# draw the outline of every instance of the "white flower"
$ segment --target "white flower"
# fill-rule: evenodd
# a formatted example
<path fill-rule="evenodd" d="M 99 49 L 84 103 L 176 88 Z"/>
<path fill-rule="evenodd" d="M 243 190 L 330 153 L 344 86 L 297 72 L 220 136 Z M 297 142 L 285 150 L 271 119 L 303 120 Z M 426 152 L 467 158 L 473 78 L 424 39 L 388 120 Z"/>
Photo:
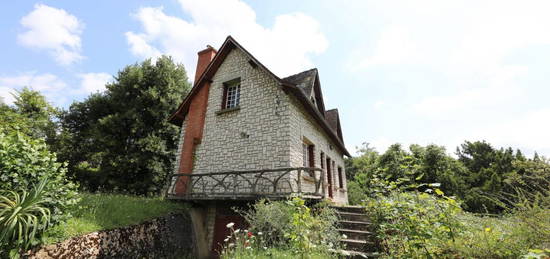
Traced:
<path fill-rule="evenodd" d="M 227 228 L 232 228 L 234 225 L 234 223 L 232 222 L 226 225 Z"/>
<path fill-rule="evenodd" d="M 229 240 L 229 238 L 227 238 L 223 240 L 225 241 L 223 242 L 228 242 Z"/>
<path fill-rule="evenodd" d="M 263 249 L 266 250 L 267 250 L 267 247 L 264 246 Z"/>
<path fill-rule="evenodd" d="M 262 232 L 258 232 L 258 236 L 259 234 L 260 236 L 264 234 Z"/>
<path fill-rule="evenodd" d="M 345 239 L 347 239 L 347 235 L 343 234 L 342 233 L 342 238 Z"/>
<path fill-rule="evenodd" d="M 244 249 L 251 249 L 253 247 L 249 246 Z"/>
<path fill-rule="evenodd" d="M 238 229 L 233 232 L 236 234 L 240 232 L 240 229 Z"/>
<path fill-rule="evenodd" d="M 231 248 L 232 247 L 236 245 L 234 243 L 230 243 L 230 244 L 227 246 Z"/>

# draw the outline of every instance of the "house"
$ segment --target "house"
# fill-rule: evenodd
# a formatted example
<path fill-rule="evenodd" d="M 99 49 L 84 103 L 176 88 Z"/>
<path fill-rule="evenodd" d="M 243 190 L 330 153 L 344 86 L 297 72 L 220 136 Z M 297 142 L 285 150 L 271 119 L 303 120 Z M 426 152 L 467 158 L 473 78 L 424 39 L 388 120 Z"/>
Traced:
<path fill-rule="evenodd" d="M 193 88 L 169 120 L 174 124 L 182 127 L 175 171 L 171 179 L 168 194 L 168 198 L 192 201 L 202 205 L 203 213 L 199 220 L 205 229 L 205 240 L 214 249 L 219 236 L 226 237 L 220 231 L 225 228 L 225 222 L 239 220 L 227 208 L 231 202 L 245 202 L 264 197 L 271 198 L 283 198 L 295 194 L 314 200 L 328 199 L 337 204 L 348 204 L 347 187 L 344 164 L 344 156 L 351 156 L 344 145 L 342 130 L 337 109 L 325 110 L 318 69 L 311 69 L 282 79 L 274 74 L 229 35 L 218 51 L 210 46 L 199 52 Z"/>

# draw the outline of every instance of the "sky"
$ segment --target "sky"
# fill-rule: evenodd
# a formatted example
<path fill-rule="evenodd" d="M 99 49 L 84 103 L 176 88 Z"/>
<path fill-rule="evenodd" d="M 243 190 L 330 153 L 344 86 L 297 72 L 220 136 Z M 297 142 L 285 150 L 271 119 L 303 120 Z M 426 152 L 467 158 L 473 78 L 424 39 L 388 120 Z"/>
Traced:
<path fill-rule="evenodd" d="M 54 1 L 0 1 L 0 97 L 8 104 L 14 101 L 11 93 L 25 86 L 41 91 L 53 105 L 66 108 L 73 102 L 83 100 L 91 93 L 104 90 L 104 86 L 124 66 L 166 54 L 185 66 L 191 79 L 195 75 L 196 53 L 208 44 L 218 48 L 228 35 L 232 36 L 280 78 L 314 67 L 318 67 L 326 109 L 338 108 L 346 146 L 352 153 L 365 142 L 382 152 L 391 144 L 435 144 L 445 146 L 451 155 L 463 141 L 486 140 L 495 147 L 509 147 L 521 149 L 524 153 L 550 156 L 550 26 L 550 1 L 456 1 L 434 0 L 342 1 L 302 1 L 280 0 L 251 1 L 231 0 L 87 1 L 60 0 Z"/>

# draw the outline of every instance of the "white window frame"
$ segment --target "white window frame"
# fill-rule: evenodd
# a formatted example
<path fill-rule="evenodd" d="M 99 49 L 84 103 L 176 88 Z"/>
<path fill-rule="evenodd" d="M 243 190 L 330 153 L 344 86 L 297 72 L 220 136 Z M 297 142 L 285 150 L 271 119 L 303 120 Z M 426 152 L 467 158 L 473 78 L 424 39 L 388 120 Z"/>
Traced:
<path fill-rule="evenodd" d="M 235 82 L 235 83 L 227 85 L 226 91 L 225 109 L 236 108 L 234 107 L 239 107 L 240 101 L 240 89 L 241 85 L 240 82 Z"/>

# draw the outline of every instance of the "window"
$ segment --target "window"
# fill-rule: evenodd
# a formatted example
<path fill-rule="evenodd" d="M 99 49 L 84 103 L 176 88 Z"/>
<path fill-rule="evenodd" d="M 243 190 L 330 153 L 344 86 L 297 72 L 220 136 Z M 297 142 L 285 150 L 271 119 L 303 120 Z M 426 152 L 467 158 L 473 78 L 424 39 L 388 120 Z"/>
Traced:
<path fill-rule="evenodd" d="M 224 83 L 224 89 L 222 105 L 222 109 L 228 109 L 238 107 L 240 102 L 240 79 L 236 79 L 226 83 Z"/>
<path fill-rule="evenodd" d="M 321 164 L 321 168 L 323 169 L 326 167 L 324 166 L 325 154 L 322 152 L 321 151 L 320 158 Z"/>
<path fill-rule="evenodd" d="M 342 167 L 338 167 L 338 176 L 339 184 L 339 188 L 343 188 L 342 189 L 344 188 L 343 180 Z"/>
<path fill-rule="evenodd" d="M 315 167 L 314 162 L 314 145 L 304 142 L 303 145 L 303 167 Z"/>

